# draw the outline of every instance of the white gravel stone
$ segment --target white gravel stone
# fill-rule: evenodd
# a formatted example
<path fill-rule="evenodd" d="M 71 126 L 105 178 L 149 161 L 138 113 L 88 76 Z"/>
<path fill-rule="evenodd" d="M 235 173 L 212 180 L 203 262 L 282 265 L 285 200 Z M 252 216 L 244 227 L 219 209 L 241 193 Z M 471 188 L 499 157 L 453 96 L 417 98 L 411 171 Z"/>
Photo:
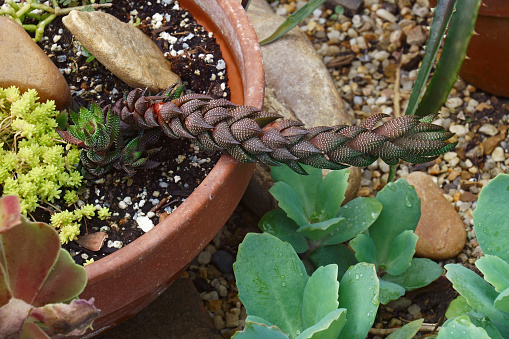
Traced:
<path fill-rule="evenodd" d="M 505 160 L 505 153 L 502 147 L 496 147 L 493 151 L 492 156 L 492 160 L 498 162 L 500 162 Z"/>
<path fill-rule="evenodd" d="M 394 23 L 397 21 L 397 18 L 391 13 L 385 9 L 381 8 L 376 11 L 376 15 L 381 18 L 387 21 Z"/>
<path fill-rule="evenodd" d="M 448 162 L 449 162 L 455 158 L 457 157 L 457 153 L 455 152 L 448 152 L 443 155 L 443 159 Z"/>
<path fill-rule="evenodd" d="M 468 129 L 465 126 L 461 125 L 451 125 L 449 131 L 458 135 L 458 137 L 463 137 L 468 133 Z"/>
<path fill-rule="evenodd" d="M 453 109 L 458 107 L 462 105 L 463 104 L 463 100 L 461 98 L 457 97 L 451 97 L 453 98 L 448 98 L 445 104 L 446 107 L 450 109 Z"/>
<path fill-rule="evenodd" d="M 145 216 L 138 216 L 137 220 L 136 218 L 137 225 L 138 223 L 138 228 L 141 228 L 144 232 L 148 232 L 149 231 L 155 226 L 151 219 Z"/>
<path fill-rule="evenodd" d="M 492 136 L 498 134 L 498 130 L 494 125 L 487 123 L 486 123 L 479 128 L 479 132 Z"/>

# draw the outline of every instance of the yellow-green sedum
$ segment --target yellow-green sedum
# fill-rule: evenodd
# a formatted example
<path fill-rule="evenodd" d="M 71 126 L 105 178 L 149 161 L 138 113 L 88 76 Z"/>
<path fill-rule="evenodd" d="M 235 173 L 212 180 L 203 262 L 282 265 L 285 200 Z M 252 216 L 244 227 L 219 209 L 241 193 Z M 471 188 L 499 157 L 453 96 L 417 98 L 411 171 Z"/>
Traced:
<path fill-rule="evenodd" d="M 44 103 L 37 102 L 38 97 L 36 90 L 29 90 L 22 94 L 17 87 L 0 88 L 0 184 L 3 188 L 2 195 L 15 195 L 20 198 L 21 210 L 24 215 L 34 211 L 40 204 L 49 203 L 54 203 L 56 199 L 63 199 L 68 206 L 78 201 L 78 195 L 75 190 L 81 186 L 83 178 L 77 168 L 80 150 L 75 146 L 64 142 L 55 130 L 57 126 L 56 118 L 59 113 L 55 108 L 54 102 L 50 100 Z M 58 228 L 61 242 L 66 243 L 75 239 L 80 231 L 79 222 L 83 217 L 90 218 L 95 215 L 96 208 L 92 205 L 87 205 L 73 211 L 63 211 L 52 215 L 51 222 L 53 227 Z M 100 208 L 98 214 L 103 221 L 110 213 L 107 208 Z"/>

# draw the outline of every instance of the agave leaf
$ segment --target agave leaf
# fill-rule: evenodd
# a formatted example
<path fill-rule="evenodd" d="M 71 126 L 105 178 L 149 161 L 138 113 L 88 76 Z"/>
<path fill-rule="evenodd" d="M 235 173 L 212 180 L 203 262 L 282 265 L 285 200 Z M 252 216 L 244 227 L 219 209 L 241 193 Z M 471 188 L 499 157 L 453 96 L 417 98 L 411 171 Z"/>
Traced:
<path fill-rule="evenodd" d="M 454 10 L 454 6 L 457 0 L 440 0 L 435 8 L 433 20 L 428 41 L 426 45 L 425 54 L 414 85 L 405 115 L 411 115 L 415 114 L 419 101 L 425 89 L 427 80 L 435 60 L 442 40 L 445 34 L 446 28 L 449 23 Z"/>
<path fill-rule="evenodd" d="M 463 0 L 458 2 L 451 20 L 440 59 L 437 65 L 433 76 L 421 101 L 415 113 L 418 116 L 424 116 L 433 113 L 438 112 L 445 102 L 452 87 L 457 79 L 461 66 L 466 55 L 467 48 L 471 37 L 473 35 L 478 11 L 482 0 Z"/>
<path fill-rule="evenodd" d="M 260 45 L 264 45 L 272 42 L 276 40 L 285 34 L 301 22 L 313 12 L 317 8 L 326 0 L 310 0 L 308 3 L 292 14 L 278 27 L 274 33 L 267 38 L 259 42 Z"/>

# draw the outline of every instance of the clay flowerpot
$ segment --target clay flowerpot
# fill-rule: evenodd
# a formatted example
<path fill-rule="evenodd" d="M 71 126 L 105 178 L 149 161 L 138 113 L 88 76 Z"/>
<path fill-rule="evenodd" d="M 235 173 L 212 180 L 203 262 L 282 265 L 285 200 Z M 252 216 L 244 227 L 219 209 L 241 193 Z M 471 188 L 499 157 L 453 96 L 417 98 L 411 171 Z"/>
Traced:
<path fill-rule="evenodd" d="M 487 92 L 498 95 L 509 97 L 509 65 L 507 62 L 507 56 L 509 53 L 509 44 L 507 41 L 507 34 L 509 31 L 509 1 L 503 0 L 483 0 L 483 5 L 481 5 L 477 19 L 475 29 L 477 35 L 473 35 L 470 41 L 465 60 L 460 71 L 460 76 L 465 80 L 475 86 Z M 436 6 L 437 0 L 430 1 L 431 6 Z"/>
<path fill-rule="evenodd" d="M 239 202 L 250 179 L 254 166 L 239 163 L 229 156 L 222 156 L 216 165 L 202 183 L 185 201 L 181 206 L 150 231 L 128 245 L 112 254 L 87 266 L 88 285 L 80 297 L 86 299 L 95 297 L 95 305 L 101 310 L 100 317 L 93 323 L 93 331 L 89 331 L 86 337 L 90 337 L 116 325 L 140 311 L 164 291 L 180 274 L 191 261 L 215 236 L 227 220 Z M 236 0 L 179 0 L 181 7 L 189 10 L 198 22 L 208 30 L 213 32 L 221 48 L 227 67 L 233 102 L 262 108 L 264 89 L 262 59 L 256 35 L 248 19 L 244 10 Z"/>
<path fill-rule="evenodd" d="M 509 65 L 507 62 L 507 55 L 509 55 L 509 44 L 507 41 L 507 35 L 509 31 L 509 2 L 505 0 L 483 0 L 483 3 L 487 6 L 481 5 L 476 23 L 475 30 L 478 35 L 472 36 L 467 52 L 468 59 L 464 61 L 460 74 L 466 81 L 483 90 L 493 94 L 509 97 Z"/>

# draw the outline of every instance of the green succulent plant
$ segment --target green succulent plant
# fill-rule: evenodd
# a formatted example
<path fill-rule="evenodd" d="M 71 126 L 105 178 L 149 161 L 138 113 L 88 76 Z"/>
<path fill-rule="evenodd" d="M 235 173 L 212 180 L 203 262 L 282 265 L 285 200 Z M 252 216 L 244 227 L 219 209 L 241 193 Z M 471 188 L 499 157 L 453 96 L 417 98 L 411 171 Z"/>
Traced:
<path fill-rule="evenodd" d="M 159 136 L 157 131 L 148 131 L 126 142 L 120 130 L 120 118 L 107 107 L 101 109 L 97 104 L 92 104 L 89 109 L 81 108 L 79 114 L 71 110 L 69 114 L 74 125 L 69 125 L 66 131 L 58 130 L 59 135 L 67 142 L 76 145 L 82 149 L 80 156 L 84 177 L 89 178 L 100 176 L 106 173 L 113 167 L 124 170 L 129 175 L 133 175 L 137 168 L 151 168 L 157 166 L 159 163 L 148 160 L 151 150 L 146 150 L 147 145 L 155 143 Z"/>

